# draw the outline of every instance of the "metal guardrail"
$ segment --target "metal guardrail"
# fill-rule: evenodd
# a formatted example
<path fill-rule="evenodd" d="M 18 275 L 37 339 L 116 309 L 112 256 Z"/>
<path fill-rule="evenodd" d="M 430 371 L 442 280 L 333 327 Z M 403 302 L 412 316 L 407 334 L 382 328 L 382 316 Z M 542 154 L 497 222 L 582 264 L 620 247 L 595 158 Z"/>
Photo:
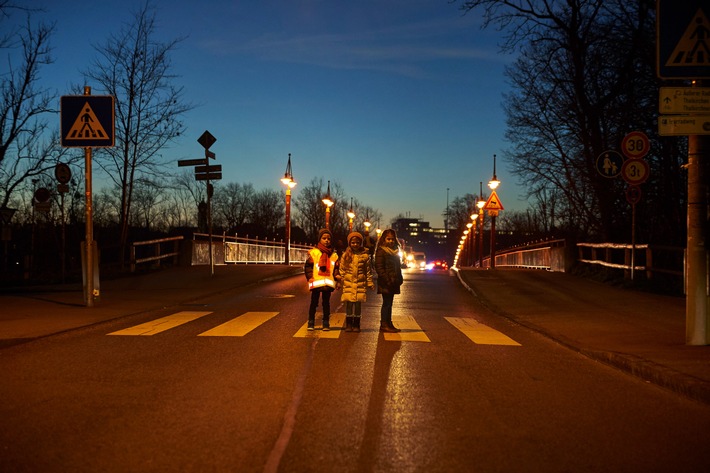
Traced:
<path fill-rule="evenodd" d="M 137 242 L 132 243 L 130 251 L 130 271 L 135 273 L 136 265 L 141 263 L 148 262 L 157 261 L 157 265 L 159 266 L 161 260 L 172 257 L 174 260 L 174 264 L 178 264 L 179 250 L 179 242 L 183 240 L 183 236 L 178 236 L 166 238 Z M 137 258 L 137 247 L 146 245 L 152 245 L 153 255 L 141 258 Z M 166 253 L 161 253 L 161 244 L 172 242 L 173 246 L 173 251 Z"/>
<path fill-rule="evenodd" d="M 564 272 L 568 267 L 568 262 L 565 257 L 565 247 L 566 241 L 563 239 L 558 239 L 528 244 L 523 246 L 507 249 L 496 253 L 495 258 L 495 263 L 496 267 L 539 269 Z M 484 268 L 490 268 L 490 256 L 484 258 L 482 263 Z"/>
<path fill-rule="evenodd" d="M 655 273 L 662 273 L 684 277 L 685 259 L 685 248 L 659 245 L 639 244 L 634 245 L 611 243 L 577 243 L 578 253 L 576 261 L 582 263 L 624 270 L 627 278 L 633 279 L 633 272 L 638 271 L 645 272 L 646 278 L 651 279 Z"/>

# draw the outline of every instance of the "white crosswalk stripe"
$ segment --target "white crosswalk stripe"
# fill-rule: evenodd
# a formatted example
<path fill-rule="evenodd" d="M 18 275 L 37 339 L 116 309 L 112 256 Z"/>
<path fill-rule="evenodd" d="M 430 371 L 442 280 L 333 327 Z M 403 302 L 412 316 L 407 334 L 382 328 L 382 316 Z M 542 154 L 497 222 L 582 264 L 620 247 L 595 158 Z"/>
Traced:
<path fill-rule="evenodd" d="M 278 315 L 278 312 L 246 312 L 197 335 L 213 337 L 244 337 L 257 329 Z M 476 344 L 485 345 L 521 346 L 519 343 L 502 333 L 471 318 L 465 317 L 443 317 L 449 323 Z M 107 334 L 109 335 L 138 336 L 148 336 L 158 334 L 213 313 L 208 311 L 183 311 Z M 413 316 L 395 315 L 392 322 L 402 331 L 395 333 L 383 333 L 384 341 L 411 342 L 431 342 L 431 340 Z M 292 337 L 297 338 L 309 338 L 338 339 L 344 330 L 346 314 L 341 312 L 331 314 L 330 323 L 331 331 L 323 331 L 320 326 L 320 313 L 317 319 L 317 329 L 309 332 L 305 322 Z M 373 333 L 379 333 L 376 329 Z"/>

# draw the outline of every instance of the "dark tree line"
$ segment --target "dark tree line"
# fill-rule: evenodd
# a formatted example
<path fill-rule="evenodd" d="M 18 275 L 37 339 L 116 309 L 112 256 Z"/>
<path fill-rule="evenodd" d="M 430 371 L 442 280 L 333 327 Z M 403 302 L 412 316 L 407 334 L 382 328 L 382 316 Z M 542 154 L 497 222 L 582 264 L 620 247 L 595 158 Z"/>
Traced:
<path fill-rule="evenodd" d="M 547 230 L 586 240 L 631 241 L 631 207 L 625 197 L 626 185 L 621 178 L 611 179 L 597 172 L 597 158 L 607 150 L 619 151 L 622 138 L 631 131 L 643 131 L 651 140 L 651 151 L 645 158 L 650 166 L 650 178 L 642 187 L 642 200 L 636 206 L 639 238 L 645 242 L 684 245 L 686 176 L 682 167 L 686 154 L 686 139 L 659 137 L 657 129 L 659 79 L 655 75 L 655 2 L 647 0 L 515 0 L 472 0 L 461 2 L 460 9 L 484 15 L 484 27 L 496 27 L 505 33 L 503 51 L 517 53 L 517 60 L 505 70 L 512 90 L 505 98 L 508 130 L 506 136 L 510 144 L 505 156 L 509 168 L 526 188 L 531 208 L 524 216 L 513 215 L 507 225 L 535 222 Z"/>

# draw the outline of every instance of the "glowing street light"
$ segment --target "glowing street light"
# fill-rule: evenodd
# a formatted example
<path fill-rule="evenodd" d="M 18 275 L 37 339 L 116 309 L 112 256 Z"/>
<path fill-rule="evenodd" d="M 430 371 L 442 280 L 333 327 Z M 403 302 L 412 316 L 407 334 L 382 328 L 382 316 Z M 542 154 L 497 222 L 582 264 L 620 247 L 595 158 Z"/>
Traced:
<path fill-rule="evenodd" d="M 490 263 L 490 268 L 495 270 L 495 226 L 496 218 L 498 214 L 498 210 L 492 210 L 488 210 L 491 220 Z M 493 158 L 493 177 L 491 181 L 489 181 L 488 185 L 495 195 L 495 189 L 500 185 L 500 181 L 496 178 L 496 156 L 494 153 Z"/>
<path fill-rule="evenodd" d="M 328 181 L 328 184 L 326 196 L 322 199 L 322 201 L 326 206 L 326 229 L 330 229 L 330 216 L 331 208 L 334 204 L 334 202 L 331 198 L 330 191 L 330 181 Z"/>
<path fill-rule="evenodd" d="M 353 226 L 353 220 L 355 216 L 355 214 L 353 211 L 353 199 L 351 196 L 351 203 L 349 211 L 348 210 L 347 215 L 349 219 L 349 232 L 352 232 Z"/>
<path fill-rule="evenodd" d="M 288 155 L 288 161 L 286 171 L 281 181 L 286 187 L 286 199 L 285 222 L 285 238 L 286 242 L 285 251 L 285 265 L 290 265 L 290 238 L 291 226 L 290 217 L 291 195 L 291 189 L 297 185 L 296 181 L 293 179 L 291 163 L 291 152 Z"/>

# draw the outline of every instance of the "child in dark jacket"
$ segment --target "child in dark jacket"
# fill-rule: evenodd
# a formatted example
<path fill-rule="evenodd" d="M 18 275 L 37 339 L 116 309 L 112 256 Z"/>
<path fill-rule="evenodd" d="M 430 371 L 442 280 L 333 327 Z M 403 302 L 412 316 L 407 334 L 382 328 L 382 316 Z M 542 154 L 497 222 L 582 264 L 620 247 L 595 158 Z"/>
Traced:
<path fill-rule="evenodd" d="M 381 235 L 378 241 L 375 253 L 375 268 L 378 276 L 377 281 L 377 290 L 378 294 L 382 294 L 383 302 L 381 309 L 381 318 L 380 331 L 385 332 L 398 332 L 401 331 L 392 324 L 392 313 L 394 296 L 400 293 L 400 287 L 403 283 L 403 278 L 401 270 L 401 260 L 399 254 L 399 244 L 397 239 L 396 232 L 392 229 L 387 229 Z"/>

